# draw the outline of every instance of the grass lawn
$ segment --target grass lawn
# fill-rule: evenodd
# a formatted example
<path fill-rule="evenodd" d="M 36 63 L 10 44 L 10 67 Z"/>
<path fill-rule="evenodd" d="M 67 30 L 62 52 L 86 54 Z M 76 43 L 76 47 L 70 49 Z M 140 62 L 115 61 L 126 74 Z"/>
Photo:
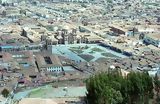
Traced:
<path fill-rule="evenodd" d="M 110 53 L 102 53 L 100 54 L 106 57 L 119 57 Z"/>
<path fill-rule="evenodd" d="M 90 47 L 86 45 L 87 46 L 82 46 L 74 47 L 70 47 L 69 50 L 77 54 L 81 54 Z"/>
<path fill-rule="evenodd" d="M 93 48 L 90 50 L 97 52 L 103 52 L 105 51 L 99 48 L 95 48 L 97 47 Z"/>
<path fill-rule="evenodd" d="M 44 95 L 46 91 L 47 90 L 43 89 L 40 88 L 36 90 L 31 92 L 29 95 L 29 97 L 39 97 L 44 96 Z"/>
<path fill-rule="evenodd" d="M 80 57 L 89 62 L 90 61 L 95 58 L 93 57 L 95 56 L 84 54 L 82 54 L 78 56 L 80 56 Z"/>
<path fill-rule="evenodd" d="M 96 53 L 93 51 L 88 52 L 91 54 L 92 54 Z"/>
<path fill-rule="evenodd" d="M 83 50 L 79 49 L 74 49 L 70 48 L 69 50 L 77 54 L 79 54 L 83 53 Z"/>
<path fill-rule="evenodd" d="M 77 50 L 81 49 L 79 48 L 81 47 L 70 47 L 70 49 Z"/>
<path fill-rule="evenodd" d="M 70 49 L 73 49 L 76 50 L 74 49 L 79 50 L 84 50 L 89 48 L 89 46 L 85 45 L 87 46 L 80 46 L 74 47 L 70 47 Z"/>

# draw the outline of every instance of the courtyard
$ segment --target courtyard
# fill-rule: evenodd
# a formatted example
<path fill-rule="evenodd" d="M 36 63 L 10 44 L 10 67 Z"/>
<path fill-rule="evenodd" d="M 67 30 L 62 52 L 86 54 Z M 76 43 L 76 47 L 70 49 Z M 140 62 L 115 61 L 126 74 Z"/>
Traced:
<path fill-rule="evenodd" d="M 121 54 L 114 51 L 98 45 L 99 44 L 72 44 L 68 45 L 56 45 L 52 46 L 52 53 L 67 57 L 68 58 L 77 62 L 85 61 L 89 62 L 91 61 L 95 61 L 100 58 L 125 58 L 126 56 Z"/>

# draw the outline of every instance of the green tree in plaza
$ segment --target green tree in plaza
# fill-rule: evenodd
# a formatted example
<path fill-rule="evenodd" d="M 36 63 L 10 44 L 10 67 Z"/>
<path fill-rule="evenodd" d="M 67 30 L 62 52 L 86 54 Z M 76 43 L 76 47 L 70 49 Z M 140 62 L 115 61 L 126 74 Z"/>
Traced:
<path fill-rule="evenodd" d="M 86 83 L 87 91 L 88 91 L 87 95 L 87 99 L 89 103 L 90 104 L 147 104 L 152 97 L 153 95 L 153 83 L 152 78 L 147 74 L 149 73 L 142 73 L 136 72 L 138 73 L 132 72 L 125 77 L 122 76 L 119 72 L 115 71 L 109 71 L 109 73 L 101 73 L 93 76 L 88 79 Z"/>
<path fill-rule="evenodd" d="M 3 89 L 1 93 L 3 96 L 4 97 L 6 97 L 4 98 L 8 97 L 9 93 L 9 90 L 5 88 L 6 89 Z"/>

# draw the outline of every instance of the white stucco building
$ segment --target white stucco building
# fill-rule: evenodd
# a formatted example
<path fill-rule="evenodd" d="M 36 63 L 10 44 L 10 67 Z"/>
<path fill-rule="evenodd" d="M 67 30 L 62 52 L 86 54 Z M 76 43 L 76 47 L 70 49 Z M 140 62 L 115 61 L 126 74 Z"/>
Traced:
<path fill-rule="evenodd" d="M 54 72 L 58 73 L 63 71 L 63 67 L 60 60 L 57 55 L 49 55 L 40 54 L 36 55 L 36 60 L 39 71 L 48 72 Z"/>

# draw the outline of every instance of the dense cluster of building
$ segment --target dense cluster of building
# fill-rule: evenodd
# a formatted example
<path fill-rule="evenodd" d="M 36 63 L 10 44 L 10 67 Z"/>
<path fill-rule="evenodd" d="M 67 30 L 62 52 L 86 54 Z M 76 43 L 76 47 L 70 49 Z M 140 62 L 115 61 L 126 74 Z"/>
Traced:
<path fill-rule="evenodd" d="M 131 71 L 148 71 L 151 76 L 159 75 L 160 71 L 160 20 L 159 11 L 160 3 L 157 1 L 145 1 L 143 2 L 139 0 L 98 0 L 37 0 L 0 0 L 1 5 L 0 6 L 0 91 L 7 87 L 12 92 L 15 83 L 19 84 L 17 90 L 22 90 L 22 88 L 28 88 L 41 86 L 56 81 L 68 81 L 74 80 L 77 86 L 77 80 L 83 80 L 100 71 L 106 71 L 111 68 L 112 69 L 119 68 L 124 73 L 128 73 Z M 72 46 L 74 44 L 97 44 L 108 49 L 127 56 L 124 58 L 100 58 L 94 61 L 83 61 L 78 62 L 65 57 L 65 52 L 60 52 L 64 55 L 53 54 L 52 50 L 52 46 L 68 45 Z M 24 104 L 21 101 L 20 104 Z M 30 102 L 25 104 L 31 104 Z M 77 103 L 82 104 L 84 103 Z"/>

